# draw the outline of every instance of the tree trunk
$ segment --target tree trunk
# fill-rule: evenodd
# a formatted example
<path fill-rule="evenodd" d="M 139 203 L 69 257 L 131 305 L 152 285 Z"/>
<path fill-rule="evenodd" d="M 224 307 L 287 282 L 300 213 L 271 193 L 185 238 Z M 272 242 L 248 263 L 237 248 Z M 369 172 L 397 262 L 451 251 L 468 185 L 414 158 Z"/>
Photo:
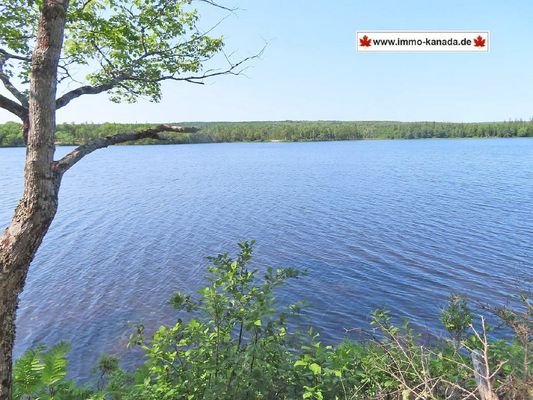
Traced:
<path fill-rule="evenodd" d="M 19 295 L 23 289 L 29 266 L 55 215 L 58 203 L 58 192 L 61 180 L 61 173 L 55 170 L 53 165 L 55 126 L 57 67 L 62 47 L 67 1 L 57 0 L 48 0 L 43 2 L 41 17 L 39 23 L 35 48 L 33 52 L 29 104 L 29 123 L 25 170 L 24 192 L 10 224 L 0 238 L 0 400 L 10 400 L 12 395 L 12 353 L 15 336 L 15 321 Z"/>

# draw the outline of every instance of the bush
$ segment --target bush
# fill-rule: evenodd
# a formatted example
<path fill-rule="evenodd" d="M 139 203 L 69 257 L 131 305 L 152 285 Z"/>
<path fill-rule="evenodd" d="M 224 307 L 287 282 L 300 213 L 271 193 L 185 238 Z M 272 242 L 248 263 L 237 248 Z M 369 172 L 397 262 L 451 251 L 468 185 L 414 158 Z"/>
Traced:
<path fill-rule="evenodd" d="M 162 326 L 150 338 L 146 337 L 144 328 L 141 324 L 131 338 L 131 344 L 142 347 L 147 359 L 144 365 L 132 373 L 121 370 L 115 357 L 105 356 L 101 358 L 95 371 L 97 376 L 94 389 L 77 387 L 65 378 L 66 374 L 68 345 L 61 343 L 48 350 L 43 346 L 28 351 L 16 362 L 14 370 L 15 399 L 169 400 L 194 399 L 430 399 L 456 399 L 477 398 L 478 384 L 501 399 L 523 399 L 531 397 L 532 380 L 530 375 L 531 303 L 528 296 L 522 296 L 524 310 L 497 308 L 491 310 L 516 331 L 512 341 L 488 339 L 484 318 L 476 330 L 465 298 L 453 294 L 439 318 L 454 340 L 440 340 L 430 346 L 421 343 L 419 336 L 406 321 L 402 326 L 395 326 L 388 311 L 383 308 L 372 313 L 370 339 L 364 342 L 346 341 L 336 346 L 323 345 L 312 328 L 305 334 L 290 331 L 287 321 L 300 310 L 299 304 L 281 308 L 275 302 L 274 290 L 290 279 L 296 278 L 301 274 L 293 269 L 269 269 L 261 279 L 257 270 L 250 270 L 254 242 L 240 242 L 238 257 L 232 258 L 227 253 L 208 258 L 208 285 L 194 294 L 175 293 L 169 301 L 187 321 L 180 319 L 172 326 Z M 471 358 L 477 360 L 475 369 Z"/>

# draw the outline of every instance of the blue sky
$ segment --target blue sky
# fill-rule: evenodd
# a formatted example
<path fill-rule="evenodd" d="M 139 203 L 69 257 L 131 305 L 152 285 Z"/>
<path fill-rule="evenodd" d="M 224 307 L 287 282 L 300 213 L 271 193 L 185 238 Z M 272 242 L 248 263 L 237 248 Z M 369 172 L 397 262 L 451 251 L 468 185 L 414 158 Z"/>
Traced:
<path fill-rule="evenodd" d="M 485 1 L 345 0 L 229 0 L 224 3 L 238 6 L 240 10 L 225 20 L 218 30 L 226 39 L 228 51 L 236 51 L 236 57 L 252 54 L 263 46 L 265 39 L 270 43 L 261 59 L 255 61 L 244 77 L 218 77 L 204 86 L 173 82 L 164 85 L 162 102 L 156 105 L 143 100 L 137 104 L 114 105 L 108 101 L 106 95 L 88 96 L 77 100 L 58 113 L 59 122 L 105 122 L 228 121 L 253 120 L 384 120 L 491 121 L 533 117 L 533 0 Z M 491 40 L 489 53 L 356 53 L 355 33 L 359 30 L 489 30 Z M 211 10 L 205 16 L 206 24 L 221 15 Z M 0 122 L 12 119 L 7 113 L 0 112 Z"/>

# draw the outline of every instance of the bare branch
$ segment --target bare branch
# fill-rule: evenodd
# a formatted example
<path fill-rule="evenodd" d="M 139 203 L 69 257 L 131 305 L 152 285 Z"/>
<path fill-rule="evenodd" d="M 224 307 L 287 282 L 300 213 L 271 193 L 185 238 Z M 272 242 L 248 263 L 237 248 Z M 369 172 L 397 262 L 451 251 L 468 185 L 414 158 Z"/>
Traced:
<path fill-rule="evenodd" d="M 266 45 L 259 53 L 245 58 L 236 63 L 232 63 L 227 56 L 226 58 L 229 64 L 229 67 L 223 70 L 209 70 L 204 73 L 205 74 L 186 76 L 164 75 L 154 79 L 148 79 L 143 77 L 129 76 L 125 77 L 123 80 L 151 82 L 159 82 L 168 80 L 177 81 L 184 81 L 197 84 L 204 84 L 203 80 L 214 77 L 224 75 L 240 75 L 244 72 L 245 68 L 240 68 L 245 64 L 251 60 L 260 58 L 266 47 Z"/>
<path fill-rule="evenodd" d="M 15 54 L 11 53 L 8 52 L 3 49 L 0 49 L 0 53 L 1 57 L 5 57 L 6 61 L 8 58 L 15 59 L 21 61 L 30 63 L 31 61 L 31 57 L 28 57 Z"/>
<path fill-rule="evenodd" d="M 252 60 L 260 58 L 263 54 L 268 44 L 266 44 L 257 54 L 245 58 L 236 63 L 231 62 L 229 58 L 224 54 L 230 66 L 227 69 L 218 71 L 208 71 L 204 74 L 200 76 L 191 76 L 184 78 L 178 78 L 173 80 L 184 80 L 190 82 L 227 74 L 232 75 L 239 75 L 243 73 L 246 68 L 242 66 Z M 198 83 L 197 81 L 193 83 Z"/>
<path fill-rule="evenodd" d="M 159 134 L 162 132 L 195 133 L 200 129 L 193 127 L 182 127 L 167 125 L 160 125 L 156 127 L 137 132 L 129 133 L 125 133 L 99 138 L 91 141 L 78 147 L 59 160 L 54 162 L 54 170 L 60 175 L 64 174 L 69 169 L 84 157 L 96 150 L 120 143 L 145 139 L 168 140 Z"/>
<path fill-rule="evenodd" d="M 28 108 L 28 97 L 20 91 L 14 86 L 10 80 L 9 76 L 4 72 L 4 66 L 6 62 L 9 58 L 17 58 L 18 56 L 8 53 L 4 50 L 0 48 L 0 80 L 4 85 L 4 86 L 20 103 L 23 107 Z"/>
<path fill-rule="evenodd" d="M 238 10 L 238 8 L 232 8 L 224 6 L 215 2 L 216 1 L 208 0 L 197 0 L 197 1 L 208 4 L 215 7 L 231 12 L 234 12 Z"/>
<path fill-rule="evenodd" d="M 17 89 L 11 82 L 8 76 L 3 72 L 1 68 L 0 69 L 0 80 L 4 85 L 4 86 L 21 104 L 25 107 L 29 106 L 28 105 L 28 97 Z"/>
<path fill-rule="evenodd" d="M 65 106 L 74 99 L 86 94 L 98 94 L 109 90 L 114 87 L 124 79 L 120 77 L 117 77 L 106 83 L 100 85 L 94 86 L 86 85 L 73 90 L 66 93 L 62 96 L 56 100 L 56 109 L 59 109 Z"/>
<path fill-rule="evenodd" d="M 69 57 L 71 58 L 64 58 L 60 59 L 60 63 L 58 65 L 58 84 L 62 82 L 67 79 L 69 79 L 73 82 L 75 82 L 81 85 L 85 84 L 84 83 L 76 79 L 71 73 L 69 67 L 74 64 L 78 62 L 75 58 Z"/>
<path fill-rule="evenodd" d="M 90 5 L 88 4 L 93 0 L 86 0 L 80 9 L 80 11 L 84 10 L 86 6 Z"/>
<path fill-rule="evenodd" d="M 10 112 L 18 117 L 22 120 L 26 118 L 28 112 L 27 108 L 8 98 L 2 95 L 0 95 L 0 108 L 2 108 Z"/>

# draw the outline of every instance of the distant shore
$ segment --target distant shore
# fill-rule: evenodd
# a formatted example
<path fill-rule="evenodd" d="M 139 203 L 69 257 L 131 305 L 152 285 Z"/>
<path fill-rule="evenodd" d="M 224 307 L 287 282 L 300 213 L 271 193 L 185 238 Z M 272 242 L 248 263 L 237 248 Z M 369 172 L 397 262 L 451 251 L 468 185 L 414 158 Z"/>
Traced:
<path fill-rule="evenodd" d="M 242 122 L 193 122 L 171 123 L 174 125 L 198 127 L 199 131 L 195 133 L 169 134 L 167 144 L 217 143 L 234 142 L 294 142 L 393 139 L 493 138 L 533 137 L 533 120 L 514 120 L 516 121 L 468 123 L 436 122 L 358 121 L 284 121 Z M 56 135 L 56 145 L 79 145 L 97 138 L 127 132 L 133 132 L 153 126 L 158 124 L 122 124 L 114 123 L 86 124 L 58 124 Z M 0 147 L 13 147 L 24 146 L 21 125 L 14 122 L 0 123 Z M 143 140 L 134 144 L 161 144 L 162 142 L 154 140 Z"/>

